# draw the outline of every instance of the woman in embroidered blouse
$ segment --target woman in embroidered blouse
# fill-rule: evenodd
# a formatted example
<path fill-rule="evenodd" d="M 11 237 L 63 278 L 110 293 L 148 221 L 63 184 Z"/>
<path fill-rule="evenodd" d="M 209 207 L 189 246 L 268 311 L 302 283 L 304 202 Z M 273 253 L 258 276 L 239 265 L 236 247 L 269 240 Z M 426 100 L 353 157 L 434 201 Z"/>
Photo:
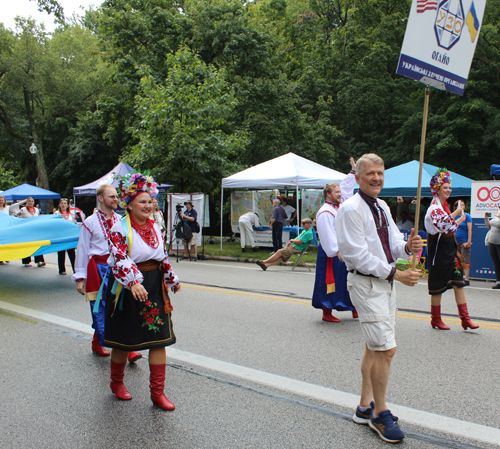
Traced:
<path fill-rule="evenodd" d="M 434 197 L 425 217 L 425 225 L 428 235 L 428 254 L 427 259 L 429 267 L 428 289 L 431 296 L 431 327 L 443 330 L 451 329 L 444 324 L 441 318 L 441 296 L 446 290 L 453 288 L 456 302 L 464 331 L 468 328 L 475 329 L 479 327 L 471 321 L 467 308 L 465 293 L 463 289 L 465 283 L 463 278 L 464 270 L 464 264 L 463 257 L 458 251 L 455 235 L 456 228 L 466 219 L 463 209 L 459 208 L 452 213 L 446 200 L 451 196 L 451 174 L 445 169 L 439 169 L 431 180 L 430 185 Z"/>
<path fill-rule="evenodd" d="M 65 251 L 58 251 L 58 266 L 60 275 L 66 275 L 65 260 L 65 255 L 67 251 L 74 274 L 75 270 L 75 250 L 76 249 L 72 248 Z M 65 219 L 71 222 L 77 224 L 74 215 L 70 211 L 68 206 L 68 202 L 66 198 L 61 198 L 58 205 L 58 210 L 53 215 L 61 215 Z"/>
<path fill-rule="evenodd" d="M 113 275 L 108 284 L 106 307 L 104 346 L 111 347 L 111 390 L 121 400 L 133 399 L 123 384 L 124 371 L 129 351 L 149 349 L 150 382 L 151 398 L 154 404 L 165 410 L 174 410 L 176 406 L 164 396 L 166 353 L 165 347 L 175 343 L 171 317 L 172 308 L 168 295 L 169 286 L 174 293 L 180 291 L 181 285 L 170 264 L 159 227 L 150 217 L 153 205 L 151 195 L 157 195 L 157 185 L 151 177 L 136 173 L 120 179 L 118 191 L 121 199 L 121 204 L 126 210 L 126 216 L 112 227 L 109 240 L 110 252 L 108 263 L 111 267 Z"/>
<path fill-rule="evenodd" d="M 40 211 L 34 206 L 34 200 L 32 197 L 28 197 L 26 201 L 26 207 L 22 207 L 18 215 L 21 218 L 29 218 L 36 217 L 40 215 Z M 35 263 L 37 263 L 38 267 L 42 267 L 46 265 L 43 255 L 39 256 L 35 256 Z M 24 267 L 31 267 L 31 256 L 26 258 L 22 259 L 22 263 L 24 264 Z"/>

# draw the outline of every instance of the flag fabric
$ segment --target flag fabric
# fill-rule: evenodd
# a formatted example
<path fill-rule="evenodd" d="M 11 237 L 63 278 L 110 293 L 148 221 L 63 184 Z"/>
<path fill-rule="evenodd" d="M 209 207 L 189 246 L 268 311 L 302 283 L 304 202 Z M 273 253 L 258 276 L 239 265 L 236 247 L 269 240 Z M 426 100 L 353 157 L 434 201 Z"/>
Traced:
<path fill-rule="evenodd" d="M 44 215 L 27 219 L 23 219 L 0 213 L 0 260 L 13 260 L 66 250 L 77 246 L 80 232 L 80 228 L 76 225 L 58 215 Z"/>
<path fill-rule="evenodd" d="M 468 27 L 471 36 L 471 40 L 472 44 L 474 42 L 478 32 L 480 26 L 475 9 L 474 2 L 472 2 L 471 7 L 467 16 L 466 23 Z"/>
<path fill-rule="evenodd" d="M 437 0 L 417 0 L 417 13 L 422 13 L 428 10 L 437 10 Z"/>

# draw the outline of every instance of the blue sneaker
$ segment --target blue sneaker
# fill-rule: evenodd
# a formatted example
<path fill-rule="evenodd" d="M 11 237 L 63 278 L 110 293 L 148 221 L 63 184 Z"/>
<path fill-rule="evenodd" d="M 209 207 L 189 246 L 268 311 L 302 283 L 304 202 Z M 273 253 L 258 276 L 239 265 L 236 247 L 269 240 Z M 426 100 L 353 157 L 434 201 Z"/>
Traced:
<path fill-rule="evenodd" d="M 398 424 L 394 422 L 394 417 L 389 410 L 385 410 L 380 413 L 378 417 L 375 418 L 372 411 L 370 420 L 368 424 L 373 430 L 377 432 L 380 438 L 385 441 L 391 443 L 397 443 L 401 441 L 404 437 L 403 431 L 399 428 Z"/>
<path fill-rule="evenodd" d="M 355 423 L 359 424 L 363 424 L 367 425 L 369 423 L 371 416 L 371 411 L 375 408 L 375 404 L 373 400 L 370 404 L 370 408 L 369 409 L 365 411 L 361 411 L 359 404 L 356 409 L 356 411 L 352 418 Z"/>
<path fill-rule="evenodd" d="M 356 411 L 352 418 L 354 423 L 368 425 L 369 422 L 371 417 L 371 411 L 375 408 L 375 404 L 374 401 L 371 401 L 370 406 L 371 408 L 363 412 L 361 410 L 359 405 L 357 406 Z M 397 423 L 399 418 L 396 416 L 391 414 L 393 422 Z"/>

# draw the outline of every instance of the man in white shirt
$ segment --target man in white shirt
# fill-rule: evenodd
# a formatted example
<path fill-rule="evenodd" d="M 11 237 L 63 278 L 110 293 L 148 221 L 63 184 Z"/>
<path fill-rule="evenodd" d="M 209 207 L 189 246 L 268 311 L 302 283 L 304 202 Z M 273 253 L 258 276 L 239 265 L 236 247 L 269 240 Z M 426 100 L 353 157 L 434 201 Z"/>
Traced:
<path fill-rule="evenodd" d="M 109 255 L 109 248 L 108 244 L 109 232 L 113 225 L 120 220 L 120 216 L 114 212 L 118 204 L 118 196 L 115 188 L 108 184 L 103 184 L 96 191 L 99 207 L 96 212 L 85 220 L 81 227 L 75 262 L 75 272 L 72 276 L 72 280 L 80 294 L 85 295 L 90 304 L 92 319 L 92 326 L 95 331 L 92 342 L 92 351 L 101 356 L 109 356 L 110 352 L 103 348 L 104 338 L 105 306 L 105 297 L 110 269 L 107 262 Z M 129 360 L 132 364 L 143 356 L 137 352 L 129 352 Z"/>
<path fill-rule="evenodd" d="M 286 198 L 281 198 L 281 205 L 285 211 L 287 215 L 287 219 L 284 222 L 284 226 L 289 226 L 291 225 L 291 221 L 296 218 L 297 212 L 295 208 L 288 204 L 288 199 Z"/>
<path fill-rule="evenodd" d="M 359 186 L 358 193 L 343 203 L 337 215 L 337 233 L 340 251 L 349 271 L 347 282 L 351 300 L 358 312 L 361 329 L 366 341 L 365 351 L 361 364 L 362 382 L 360 403 L 353 418 L 354 423 L 367 424 L 385 441 L 395 443 L 403 439 L 404 435 L 386 404 L 386 392 L 392 358 L 396 352 L 395 329 L 396 300 L 394 279 L 410 286 L 417 285 L 421 271 L 410 269 L 403 271 L 396 270 L 395 265 L 397 258 L 408 258 L 411 253 L 418 253 L 422 247 L 422 241 L 413 229 L 407 244 L 391 216 L 390 210 L 385 202 L 377 199 L 384 183 L 384 161 L 376 154 L 365 154 L 356 162 L 356 180 Z"/>
<path fill-rule="evenodd" d="M 256 213 L 250 211 L 240 216 L 238 222 L 240 230 L 240 237 L 242 252 L 246 252 L 246 248 L 247 241 L 251 247 L 253 252 L 258 251 L 255 247 L 253 231 L 253 225 L 257 228 L 260 227 L 259 221 L 258 217 Z"/>
<path fill-rule="evenodd" d="M 408 214 L 406 211 L 402 211 L 400 215 L 401 219 L 397 224 L 398 229 L 402 232 L 406 231 L 411 233 L 411 229 L 413 228 L 413 223 L 409 220 L 408 219 Z"/>
<path fill-rule="evenodd" d="M 339 311 L 351 311 L 354 318 L 358 317 L 356 311 L 350 299 L 347 289 L 347 269 L 339 253 L 336 228 L 336 217 L 341 203 L 353 196 L 354 188 L 356 183 L 355 176 L 355 160 L 351 157 L 350 159 L 352 170 L 342 181 L 340 185 L 333 183 L 326 185 L 323 191 L 323 197 L 325 202 L 316 215 L 317 230 L 320 241 L 318 247 L 315 282 L 312 300 L 312 306 L 323 311 L 322 321 L 339 322 L 338 318 L 332 315 L 332 309 Z"/>

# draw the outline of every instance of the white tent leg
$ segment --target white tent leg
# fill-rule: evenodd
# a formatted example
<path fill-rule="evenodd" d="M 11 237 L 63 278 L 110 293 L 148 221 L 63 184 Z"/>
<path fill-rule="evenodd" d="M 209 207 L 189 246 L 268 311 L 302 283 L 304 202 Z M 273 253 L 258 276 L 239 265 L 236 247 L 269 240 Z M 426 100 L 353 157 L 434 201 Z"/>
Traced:
<path fill-rule="evenodd" d="M 223 188 L 221 185 L 221 215 L 220 234 L 220 248 L 222 252 L 223 246 Z"/>
<path fill-rule="evenodd" d="M 296 190 L 296 195 L 297 201 L 296 199 L 297 213 L 297 239 L 300 234 L 299 230 L 300 224 L 300 217 L 299 198 L 299 188 L 297 183 Z"/>

